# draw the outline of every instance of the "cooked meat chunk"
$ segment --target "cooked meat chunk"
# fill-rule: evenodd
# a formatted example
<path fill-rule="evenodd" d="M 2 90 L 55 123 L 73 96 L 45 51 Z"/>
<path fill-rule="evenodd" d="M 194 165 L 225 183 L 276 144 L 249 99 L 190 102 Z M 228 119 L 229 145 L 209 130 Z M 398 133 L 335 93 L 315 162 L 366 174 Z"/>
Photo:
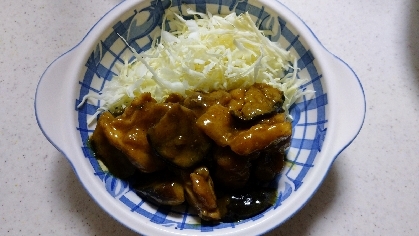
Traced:
<path fill-rule="evenodd" d="M 110 172 L 117 177 L 124 179 L 130 176 L 134 173 L 136 169 L 134 165 L 129 161 L 126 155 L 109 143 L 109 142 L 103 130 L 103 119 L 101 123 L 99 121 L 94 131 L 92 136 L 90 137 L 89 142 L 95 154 L 95 157 L 103 162 Z M 109 115 L 108 113 L 103 115 Z"/>
<path fill-rule="evenodd" d="M 198 127 L 206 133 L 210 138 L 216 142 L 216 144 L 222 147 L 229 145 L 231 138 L 236 132 L 234 125 L 234 121 L 229 113 L 228 108 L 217 104 L 210 107 L 203 115 L 199 117 L 196 123 Z"/>
<path fill-rule="evenodd" d="M 149 173 L 162 169 L 164 165 L 161 160 L 153 155 L 149 144 L 147 140 L 146 133 L 149 128 L 155 124 L 162 118 L 169 108 L 167 105 L 154 102 L 149 93 L 144 93 L 134 100 L 121 116 L 115 118 L 108 112 L 104 112 L 98 120 L 104 125 L 102 126 L 104 131 L 110 143 L 127 155 L 130 161 L 142 172 Z"/>
<path fill-rule="evenodd" d="M 167 112 L 159 122 L 153 127 L 148 130 L 148 140 L 153 150 L 166 161 L 171 163 L 181 168 L 190 168 L 201 162 L 207 154 L 211 146 L 210 140 L 201 130 L 196 127 L 196 117 L 193 111 L 176 103 L 174 104 L 170 104 Z"/>
<path fill-rule="evenodd" d="M 90 140 L 93 149 L 97 158 L 103 161 L 114 175 L 128 180 L 137 194 L 155 203 L 172 206 L 182 204 L 185 200 L 196 209 L 201 219 L 209 221 L 235 221 L 251 217 L 265 210 L 275 202 L 276 190 L 261 187 L 272 180 L 282 169 L 284 165 L 285 151 L 290 145 L 292 126 L 281 111 L 283 93 L 267 84 L 254 84 L 253 86 L 227 91 L 221 90 L 208 93 L 202 92 L 193 92 L 185 98 L 177 94 L 170 94 L 164 102 L 158 103 L 152 98 L 150 93 L 140 94 L 125 110 L 119 109 L 116 113 L 104 112 L 99 118 L 97 127 Z"/>
<path fill-rule="evenodd" d="M 241 127 L 237 127 L 229 113 L 227 108 L 220 105 L 213 105 L 197 121 L 197 126 L 202 130 L 221 147 L 230 146 L 235 153 L 245 156 L 257 151 L 261 150 L 268 146 L 276 140 L 291 136 L 292 130 L 291 122 L 286 121 L 284 113 L 278 114 L 270 118 L 265 119 L 247 129 L 241 129 Z"/>
<path fill-rule="evenodd" d="M 227 106 L 231 100 L 231 95 L 227 92 L 223 90 L 218 90 L 210 93 L 196 92 L 195 92 L 186 98 L 184 102 L 184 105 L 194 111 L 197 115 L 198 116 L 202 115 L 208 108 L 216 104 L 223 106 Z"/>
<path fill-rule="evenodd" d="M 165 100 L 165 103 L 177 103 L 182 104 L 184 100 L 184 97 L 179 94 L 175 93 L 170 94 Z"/>
<path fill-rule="evenodd" d="M 291 123 L 286 120 L 284 114 L 280 113 L 270 118 L 262 120 L 262 121 L 254 125 L 249 129 L 238 132 L 234 137 L 229 143 L 230 146 L 233 151 L 240 155 L 248 155 L 256 151 L 262 150 L 278 140 L 282 140 L 291 136 L 292 132 L 292 127 Z"/>
<path fill-rule="evenodd" d="M 205 167 L 200 167 L 196 169 L 189 175 L 190 179 L 187 179 L 185 183 L 186 198 L 189 204 L 190 204 L 196 208 L 200 217 L 205 220 L 220 220 L 221 216 L 220 212 L 217 206 L 217 200 L 215 195 L 213 182 L 209 173 L 209 170 Z"/>
<path fill-rule="evenodd" d="M 257 83 L 247 89 L 242 88 L 233 90 L 230 92 L 232 99 L 230 102 L 229 107 L 231 111 L 231 114 L 240 119 L 246 121 L 254 120 L 264 116 L 272 114 L 281 108 L 283 101 L 282 97 L 283 95 L 281 91 L 269 85 Z"/>

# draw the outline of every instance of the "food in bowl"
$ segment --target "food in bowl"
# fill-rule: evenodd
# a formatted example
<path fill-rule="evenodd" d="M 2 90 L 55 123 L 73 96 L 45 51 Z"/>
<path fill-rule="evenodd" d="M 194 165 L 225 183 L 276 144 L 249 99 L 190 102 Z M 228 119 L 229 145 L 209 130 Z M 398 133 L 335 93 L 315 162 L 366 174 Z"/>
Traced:
<path fill-rule="evenodd" d="M 89 142 L 97 158 L 102 161 L 112 174 L 123 179 L 127 179 L 138 194 L 158 204 L 173 206 L 187 202 L 198 211 L 198 215 L 205 221 L 239 221 L 258 214 L 274 204 L 277 189 L 265 187 L 283 168 L 286 150 L 290 144 L 292 128 L 288 112 L 290 105 L 303 94 L 297 87 L 305 80 L 298 80 L 295 60 L 289 52 L 267 39 L 251 19 L 247 12 L 239 15 L 233 13 L 223 17 L 203 14 L 188 9 L 187 13 L 195 18 L 186 20 L 181 16 L 166 10 L 159 42 L 155 41 L 150 49 L 139 54 L 131 47 L 136 59 L 125 62 L 119 75 L 106 85 L 100 97 L 106 102 L 97 112 L 102 112 Z M 165 30 L 165 25 L 171 26 L 170 32 Z M 86 95 L 84 101 L 90 97 Z"/>
<path fill-rule="evenodd" d="M 223 17 L 218 15 L 205 14 L 186 9 L 187 16 L 194 18 L 186 20 L 181 16 L 166 9 L 162 25 L 161 37 L 153 40 L 151 48 L 138 54 L 135 49 L 128 45 L 135 57 L 130 60 L 125 59 L 123 65 L 117 64 L 120 68 L 119 73 L 106 83 L 99 95 L 93 94 L 85 95 L 79 107 L 90 97 L 101 99 L 103 103 L 92 117 L 93 120 L 100 112 L 107 110 L 115 112 L 122 110 L 138 95 L 145 92 L 150 92 L 153 98 L 160 102 L 164 101 L 172 92 L 185 97 L 195 91 L 209 92 L 217 90 L 230 90 L 242 87 L 247 87 L 255 83 L 266 83 L 284 92 L 284 101 L 282 106 L 287 115 L 291 105 L 300 97 L 310 92 L 301 92 L 300 86 L 308 81 L 303 78 L 297 79 L 298 68 L 296 59 L 293 54 L 286 50 L 277 42 L 270 41 L 264 34 L 273 34 L 268 30 L 259 30 L 247 12 L 240 14 L 232 13 Z M 128 44 L 126 40 L 119 36 Z"/>
<path fill-rule="evenodd" d="M 139 233 L 149 235 L 225 235 L 242 234 L 259 235 L 280 225 L 304 206 L 319 186 L 339 153 L 351 143 L 359 132 L 365 115 L 365 99 L 360 82 L 348 65 L 326 50 L 306 25 L 289 9 L 277 1 L 271 0 L 175 0 L 130 0 L 121 2 L 99 20 L 78 45 L 57 59 L 47 68 L 38 85 L 35 98 L 35 110 L 38 124 L 45 136 L 69 161 L 82 184 L 98 205 L 118 221 Z M 247 12 L 260 30 L 272 33 L 264 35 L 273 42 L 278 42 L 295 56 L 298 67 L 298 77 L 307 79 L 307 83 L 302 84 L 303 89 L 316 91 L 312 95 L 300 97 L 289 109 L 289 113 L 292 117 L 292 135 L 283 170 L 267 186 L 276 190 L 274 204 L 261 213 L 240 221 L 230 222 L 212 222 L 202 221 L 193 207 L 184 204 L 173 206 L 157 205 L 138 196 L 128 182 L 109 173 L 102 163 L 95 158 L 90 150 L 88 141 L 94 130 L 99 109 L 103 106 L 104 100 L 100 93 L 106 85 L 115 80 L 115 75 L 120 74 L 120 64 L 123 64 L 122 69 L 132 61 L 132 47 L 139 53 L 150 48 L 156 35 L 160 35 L 164 11 L 168 9 L 180 15 L 187 15 L 187 7 L 201 13 L 210 13 L 214 15 L 227 15 L 233 12 L 239 15 Z M 77 107 L 86 96 L 90 96 L 81 106 Z"/>
<path fill-rule="evenodd" d="M 134 99 L 130 106 L 126 108 L 123 114 L 115 117 L 109 112 L 104 112 L 99 119 L 90 141 L 97 158 L 103 161 L 110 171 L 118 177 L 129 179 L 132 186 L 139 194 L 160 204 L 169 205 L 179 205 L 187 201 L 191 206 L 197 209 L 201 218 L 207 220 L 237 221 L 258 214 L 273 204 L 276 189 L 270 189 L 261 186 L 272 180 L 282 169 L 285 155 L 285 149 L 289 146 L 292 129 L 284 114 L 270 109 L 265 113 L 256 115 L 250 120 L 243 120 L 235 113 L 243 110 L 234 110 L 238 102 L 247 100 L 256 111 L 261 111 L 265 104 L 257 102 L 260 97 L 254 95 L 259 93 L 265 99 L 266 90 L 281 98 L 280 91 L 267 85 L 256 84 L 247 89 L 236 89 L 230 92 L 218 91 L 207 93 L 198 92 L 184 99 L 177 94 L 171 95 L 165 103 L 158 103 L 152 98 L 150 93 L 145 93 Z M 247 196 L 240 204 L 229 202 Z"/>

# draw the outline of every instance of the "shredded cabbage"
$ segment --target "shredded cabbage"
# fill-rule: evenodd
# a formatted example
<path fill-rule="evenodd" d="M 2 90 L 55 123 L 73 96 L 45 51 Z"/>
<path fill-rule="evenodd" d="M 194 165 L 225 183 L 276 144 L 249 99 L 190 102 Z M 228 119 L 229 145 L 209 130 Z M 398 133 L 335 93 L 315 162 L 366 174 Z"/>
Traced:
<path fill-rule="evenodd" d="M 302 79 L 297 79 L 297 62 L 294 56 L 283 48 L 277 43 L 270 41 L 255 24 L 248 13 L 238 15 L 232 13 L 224 17 L 216 15 L 198 13 L 189 9 L 187 13 L 195 16 L 193 20 L 186 20 L 180 16 L 170 11 L 166 11 L 165 20 L 170 26 L 170 32 L 165 29 L 165 22 L 163 23 L 160 41 L 147 51 L 139 53 L 132 49 L 135 59 L 129 63 L 127 59 L 124 64 L 119 66 L 119 74 L 106 84 L 99 98 L 104 102 L 95 115 L 103 111 L 126 107 L 137 95 L 149 91 L 158 102 L 163 101 L 171 93 L 177 93 L 186 96 L 193 91 L 210 92 L 216 90 L 229 90 L 241 87 L 248 87 L 255 83 L 265 83 L 277 88 L 284 92 L 285 100 L 283 108 L 287 114 L 290 107 L 299 97 L 307 93 L 300 90 L 300 86 L 306 81 Z M 293 73 L 284 73 L 292 68 Z M 89 98 L 85 97 L 82 102 Z"/>

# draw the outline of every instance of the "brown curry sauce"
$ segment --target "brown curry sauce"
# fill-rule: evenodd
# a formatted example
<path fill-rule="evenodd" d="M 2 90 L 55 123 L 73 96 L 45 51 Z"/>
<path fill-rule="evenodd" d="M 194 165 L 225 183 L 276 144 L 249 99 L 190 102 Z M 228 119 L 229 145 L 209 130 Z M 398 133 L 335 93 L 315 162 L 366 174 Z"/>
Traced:
<path fill-rule="evenodd" d="M 290 143 L 292 127 L 282 111 L 283 93 L 267 84 L 255 84 L 248 88 L 229 91 L 221 90 L 209 93 L 195 92 L 185 98 L 173 93 L 162 103 L 158 103 L 152 98 L 150 93 L 145 93 L 135 98 L 122 114 L 112 114 L 106 111 L 99 117 L 97 126 L 89 141 L 96 157 L 106 165 L 111 173 L 117 177 L 128 180 L 139 195 L 159 204 L 168 205 L 178 205 L 186 202 L 195 208 L 202 219 L 213 221 L 235 221 L 247 218 L 259 213 L 272 205 L 276 197 L 276 190 L 260 187 L 273 179 L 283 169 L 285 152 Z"/>

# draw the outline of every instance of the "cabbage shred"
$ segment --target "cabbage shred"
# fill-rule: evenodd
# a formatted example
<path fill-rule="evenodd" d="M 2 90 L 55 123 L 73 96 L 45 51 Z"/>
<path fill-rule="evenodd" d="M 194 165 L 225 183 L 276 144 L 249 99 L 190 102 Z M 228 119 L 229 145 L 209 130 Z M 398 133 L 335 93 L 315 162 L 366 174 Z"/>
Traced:
<path fill-rule="evenodd" d="M 106 84 L 99 97 L 104 103 L 98 110 L 97 114 L 106 110 L 124 109 L 136 96 L 149 91 L 158 102 L 162 102 L 172 93 L 176 93 L 186 96 L 194 91 L 210 92 L 217 90 L 230 90 L 242 87 L 247 87 L 257 83 L 266 83 L 284 92 L 285 98 L 283 108 L 287 114 L 290 106 L 301 96 L 308 92 L 300 91 L 300 86 L 307 81 L 297 78 L 297 63 L 296 58 L 277 43 L 269 40 L 262 31 L 258 29 L 248 13 L 238 15 L 232 13 L 224 17 L 216 15 L 198 13 L 188 9 L 187 14 L 195 15 L 193 20 L 186 20 L 180 16 L 170 11 L 166 11 L 165 18 L 163 22 L 161 36 L 149 50 L 139 53 L 132 49 L 135 59 L 130 62 L 126 59 L 123 65 L 119 65 L 119 74 Z M 165 23 L 169 24 L 170 32 L 165 29 Z"/>

